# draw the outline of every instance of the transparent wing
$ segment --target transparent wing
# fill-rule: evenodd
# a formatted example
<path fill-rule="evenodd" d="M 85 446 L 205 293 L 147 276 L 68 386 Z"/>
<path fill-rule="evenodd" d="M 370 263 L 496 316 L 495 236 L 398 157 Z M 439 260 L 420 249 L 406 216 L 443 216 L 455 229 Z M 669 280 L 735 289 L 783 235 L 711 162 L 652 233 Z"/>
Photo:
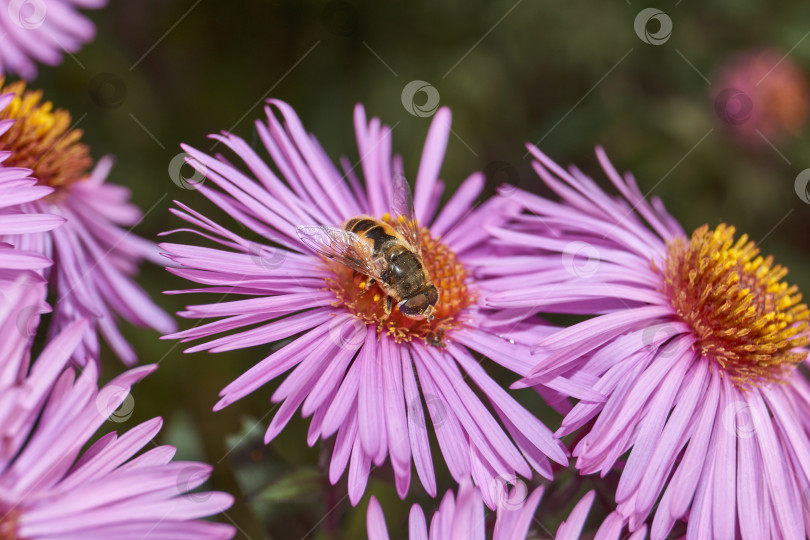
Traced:
<path fill-rule="evenodd" d="M 319 225 L 302 226 L 297 226 L 297 234 L 299 238 L 306 246 L 327 258 L 337 261 L 352 269 L 376 279 L 380 279 L 380 272 L 378 267 L 374 262 L 370 246 L 357 235 L 343 229 Z"/>
<path fill-rule="evenodd" d="M 395 215 L 395 227 L 398 231 L 411 245 L 421 257 L 421 244 L 416 222 L 415 214 L 413 204 L 413 197 L 411 189 L 404 175 L 396 174 L 393 180 L 393 204 L 392 208 Z"/>

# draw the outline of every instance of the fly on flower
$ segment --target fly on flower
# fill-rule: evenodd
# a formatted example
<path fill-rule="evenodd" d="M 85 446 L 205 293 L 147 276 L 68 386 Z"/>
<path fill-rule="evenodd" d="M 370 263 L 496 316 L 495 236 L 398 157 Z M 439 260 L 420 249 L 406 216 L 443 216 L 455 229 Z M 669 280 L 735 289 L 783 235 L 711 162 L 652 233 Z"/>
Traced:
<path fill-rule="evenodd" d="M 393 185 L 393 209 L 397 215 L 393 220 L 387 212 L 380 220 L 364 214 L 347 220 L 340 229 L 321 225 L 299 226 L 296 232 L 304 244 L 332 261 L 336 261 L 368 277 L 366 281 L 359 283 L 360 294 L 364 294 L 376 283 L 384 293 L 384 309 L 386 317 L 391 315 L 393 301 L 397 301 L 397 307 L 404 316 L 413 319 L 434 319 L 434 307 L 439 299 L 439 291 L 431 280 L 430 274 L 422 256 L 420 237 L 414 213 L 412 192 L 404 176 L 396 174 Z"/>
<path fill-rule="evenodd" d="M 303 417 L 312 417 L 306 444 L 333 438 L 328 480 L 335 485 L 348 468 L 348 498 L 354 506 L 361 500 L 373 465 L 380 466 L 390 457 L 398 495 L 403 498 L 409 490 L 413 468 L 428 494 L 438 494 L 433 461 L 442 462 L 456 481 L 471 476 L 475 485 L 490 485 L 494 478 L 552 477 L 550 460 L 567 465 L 564 446 L 539 419 L 526 410 L 483 369 L 481 357 L 525 377 L 534 364 L 529 345 L 551 331 L 551 327 L 510 322 L 511 313 L 486 308 L 479 299 L 504 287 L 509 274 L 491 269 L 513 253 L 491 242 L 488 227 L 505 223 L 513 213 L 511 201 L 495 197 L 474 205 L 484 186 L 483 174 L 472 173 L 440 208 L 443 183 L 438 177 L 450 133 L 451 111 L 442 107 L 433 117 L 414 184 L 413 205 L 407 183 L 394 172 L 403 170 L 402 158 L 392 153 L 391 129 L 376 118 L 367 119 L 362 105 L 355 108 L 355 128 L 360 159 L 355 166 L 345 157 L 341 173 L 288 104 L 271 99 L 256 128 L 269 162 L 238 136 L 226 133 L 212 137 L 232 150 L 237 159 L 213 156 L 183 145 L 190 166 L 205 174 L 206 181 L 197 190 L 262 239 L 254 242 L 180 203 L 174 213 L 194 226 L 191 230 L 219 247 L 172 243 L 160 244 L 173 264 L 168 271 L 205 286 L 177 292 L 217 293 L 220 299 L 186 307 L 179 315 L 192 319 L 213 319 L 166 337 L 185 340 L 207 339 L 187 350 L 220 352 L 279 343 L 268 356 L 260 352 L 255 365 L 221 391 L 217 411 L 285 376 L 269 399 L 281 405 L 264 434 L 268 444 L 285 428 L 299 408 Z M 601 395 L 575 381 L 550 378 L 549 388 L 576 387 L 582 399 L 598 399 Z M 491 509 L 497 503 L 487 491 L 481 495 Z M 399 276 L 382 275 L 396 265 Z M 257 262 L 258 253 L 273 254 Z M 434 435 L 440 452 L 432 451 Z"/>

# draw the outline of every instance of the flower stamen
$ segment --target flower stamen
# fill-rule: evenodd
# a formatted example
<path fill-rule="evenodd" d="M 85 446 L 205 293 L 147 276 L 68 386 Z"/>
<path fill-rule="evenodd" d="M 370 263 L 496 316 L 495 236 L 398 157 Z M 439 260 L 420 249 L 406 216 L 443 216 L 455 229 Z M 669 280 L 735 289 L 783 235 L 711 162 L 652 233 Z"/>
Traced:
<path fill-rule="evenodd" d="M 68 111 L 61 109 L 54 109 L 52 103 L 48 101 L 41 103 L 42 91 L 26 90 L 25 82 L 19 81 L 3 87 L 4 80 L 0 77 L 0 94 L 11 93 L 16 94 L 6 109 L 0 110 L 0 121 L 15 120 L 8 130 L 0 136 L 0 151 L 10 151 L 11 155 L 4 161 L 4 165 L 32 169 L 32 176 L 37 179 L 40 185 L 47 185 L 58 190 L 49 197 L 54 197 L 61 190 L 69 187 L 78 180 L 86 177 L 86 172 L 92 165 L 88 147 L 81 142 L 82 130 L 70 129 L 71 117 Z"/>
<path fill-rule="evenodd" d="M 423 261 L 439 294 L 431 320 L 410 318 L 402 314 L 395 304 L 390 313 L 386 314 L 386 294 L 377 282 L 369 281 L 368 277 L 338 262 L 327 260 L 326 264 L 335 276 L 327 279 L 327 288 L 336 294 L 335 306 L 344 306 L 356 317 L 367 324 L 375 324 L 378 334 L 385 332 L 398 343 L 421 339 L 429 344 L 440 347 L 447 332 L 461 324 L 459 312 L 473 303 L 474 298 L 468 288 L 464 266 L 457 259 L 456 254 L 437 238 L 432 237 L 428 229 L 423 227 L 419 229 Z M 381 218 L 392 226 L 396 223 L 388 213 Z"/>
<path fill-rule="evenodd" d="M 782 280 L 788 273 L 786 268 L 773 264 L 772 256 L 763 258 L 755 244 L 744 235 L 734 242 L 735 228 L 722 224 L 712 231 L 705 225 L 694 231 L 690 239 L 680 238 L 668 242 L 666 263 L 662 271 L 664 284 L 663 288 L 680 318 L 691 326 L 696 338 L 696 345 L 703 356 L 717 364 L 738 387 L 783 379 L 786 369 L 803 361 L 808 352 L 795 350 L 807 346 L 810 315 L 806 304 L 801 303 L 802 296 L 795 285 L 790 286 Z"/>

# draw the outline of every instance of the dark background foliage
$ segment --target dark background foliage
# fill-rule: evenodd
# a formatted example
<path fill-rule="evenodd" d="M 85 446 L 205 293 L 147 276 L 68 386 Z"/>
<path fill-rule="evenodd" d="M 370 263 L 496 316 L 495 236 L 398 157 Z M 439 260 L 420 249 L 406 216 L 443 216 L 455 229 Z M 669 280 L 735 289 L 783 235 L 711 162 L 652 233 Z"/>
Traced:
<path fill-rule="evenodd" d="M 810 289 L 810 265 L 807 258 L 810 207 L 795 193 L 794 178 L 810 165 L 807 131 L 747 143 L 730 133 L 727 106 L 714 98 L 722 89 L 717 70 L 737 54 L 768 47 L 799 67 L 807 79 L 810 63 L 810 3 L 795 1 L 776 4 L 747 0 L 656 4 L 672 21 L 672 35 L 659 45 L 644 43 L 634 29 L 634 20 L 644 7 L 637 0 L 571 3 L 534 0 L 411 2 L 212 0 L 143 0 L 139 2 L 112 1 L 104 10 L 88 13 L 98 25 L 98 38 L 58 68 L 42 67 L 36 82 L 57 105 L 71 110 L 96 159 L 108 153 L 118 158 L 111 180 L 130 187 L 145 216 L 135 232 L 149 239 L 181 223 L 167 212 L 173 198 L 211 212 L 203 197 L 172 182 L 167 169 L 183 141 L 209 151 L 208 134 L 228 129 L 256 145 L 253 120 L 262 116 L 262 100 L 272 96 L 289 102 L 331 155 L 356 159 L 351 110 L 358 101 L 394 128 L 394 148 L 404 156 L 407 174 L 413 178 L 430 119 L 411 115 L 403 105 L 402 90 L 412 80 L 428 81 L 453 113 L 453 130 L 442 175 L 450 191 L 473 170 L 487 171 L 489 194 L 504 180 L 540 192 L 525 152 L 524 141 L 535 142 L 561 164 L 575 163 L 603 183 L 592 150 L 602 144 L 619 170 L 633 170 L 643 192 L 659 196 L 688 232 L 703 224 L 733 223 L 791 269 L 790 279 L 805 290 Z M 273 412 L 268 387 L 218 413 L 210 412 L 219 390 L 268 352 L 266 347 L 224 354 L 183 354 L 179 344 L 160 340 L 153 332 L 126 328 L 144 363 L 160 362 L 160 369 L 134 389 L 134 414 L 119 429 L 160 414 L 167 421 L 159 441 L 177 445 L 179 458 L 203 460 L 216 466 L 210 486 L 234 493 L 237 501 L 225 518 L 239 526 L 241 538 L 351 538 L 365 536 L 365 500 L 353 510 L 345 497 L 345 485 L 330 486 L 324 474 L 330 442 L 305 447 L 306 421 L 297 419 L 267 448 L 260 441 Z M 579 493 L 606 481 L 577 479 L 564 471 L 536 520 L 537 535 L 550 536 Z M 387 466 L 373 472 L 370 488 L 383 502 L 394 536 L 403 534 L 409 504 L 398 502 Z M 158 267 L 144 267 L 139 280 L 166 309 L 174 311 L 203 298 L 162 296 L 161 291 L 187 286 Z M 529 396 L 520 396 L 555 428 L 560 419 Z M 610 492 L 599 497 L 590 524 L 607 512 Z M 105 379 L 123 370 L 107 353 Z M 424 500 L 413 482 L 414 500 Z M 653 20 L 647 30 L 661 32 Z M 451 486 L 444 472 L 442 489 Z M 498 374 L 506 384 L 515 378 Z"/>

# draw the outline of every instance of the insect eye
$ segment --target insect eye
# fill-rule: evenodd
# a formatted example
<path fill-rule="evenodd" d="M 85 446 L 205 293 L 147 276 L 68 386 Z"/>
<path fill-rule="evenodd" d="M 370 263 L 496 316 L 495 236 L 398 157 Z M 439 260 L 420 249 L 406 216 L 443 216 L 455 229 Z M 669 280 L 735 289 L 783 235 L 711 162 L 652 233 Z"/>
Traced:
<path fill-rule="evenodd" d="M 423 313 L 427 308 L 429 304 L 428 303 L 425 294 L 419 294 L 404 301 L 399 304 L 399 309 L 402 314 L 408 317 L 415 318 L 423 318 Z"/>
<path fill-rule="evenodd" d="M 413 318 L 423 318 L 425 313 L 429 307 L 435 305 L 438 300 L 438 292 L 435 286 L 431 287 L 416 295 L 403 301 L 399 305 L 399 310 L 406 316 Z"/>
<path fill-rule="evenodd" d="M 431 286 L 425 293 L 427 301 L 430 306 L 435 305 L 438 301 L 438 291 L 435 286 Z"/>

